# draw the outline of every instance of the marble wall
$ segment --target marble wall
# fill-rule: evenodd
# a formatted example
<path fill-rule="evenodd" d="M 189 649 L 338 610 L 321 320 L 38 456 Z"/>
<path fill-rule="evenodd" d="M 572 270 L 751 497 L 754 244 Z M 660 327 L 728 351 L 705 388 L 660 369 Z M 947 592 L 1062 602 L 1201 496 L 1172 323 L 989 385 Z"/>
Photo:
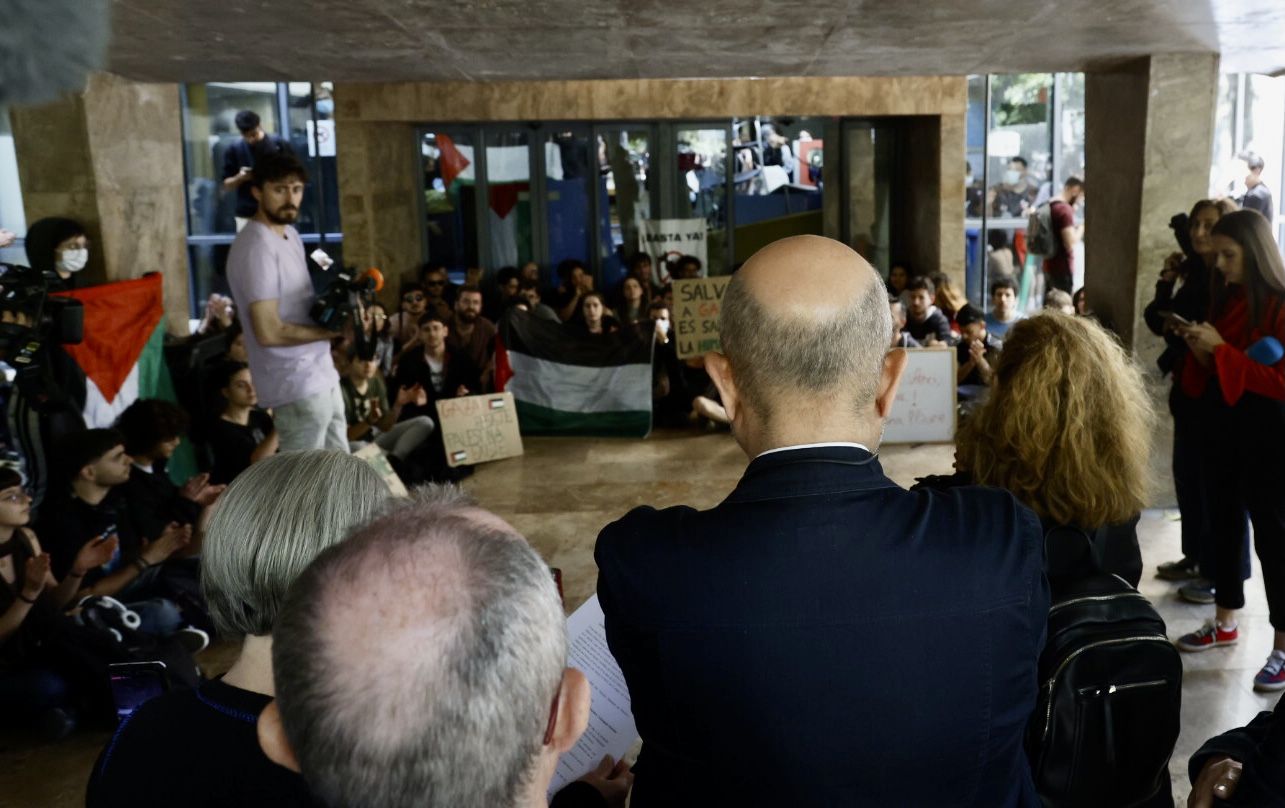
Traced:
<path fill-rule="evenodd" d="M 27 222 L 48 216 L 66 216 L 84 223 L 93 241 L 87 278 L 92 281 L 130 279 L 151 271 L 163 273 L 167 322 L 172 333 L 187 334 L 189 293 L 180 100 L 177 84 L 137 84 L 111 74 L 93 74 L 85 90 L 45 106 L 10 109 Z"/>
<path fill-rule="evenodd" d="M 1159 54 L 1108 70 L 1086 73 L 1086 281 L 1091 305 L 1113 325 L 1127 345 L 1148 359 L 1160 353 L 1161 345 L 1142 322 L 1142 311 L 1154 294 L 1154 284 L 1166 255 L 1178 249 L 1167 223 L 1174 213 L 1188 210 L 1193 202 L 1207 195 L 1218 75 L 1218 56 L 1206 54 Z"/>
<path fill-rule="evenodd" d="M 836 116 L 923 116 L 936 150 L 916 172 L 930 181 L 917 188 L 915 243 L 936 246 L 924 250 L 926 260 L 964 282 L 963 189 L 964 118 L 967 105 L 966 78 L 950 76 L 686 80 L 622 80 L 526 82 L 354 83 L 337 85 L 335 94 L 345 258 L 354 263 L 396 262 L 407 266 L 419 262 L 422 246 L 417 198 L 418 170 L 399 177 L 408 148 L 414 160 L 413 127 L 421 123 L 545 120 L 643 120 L 727 118 L 754 114 Z M 829 196 L 823 213 L 826 234 L 838 235 L 839 213 Z M 414 234 L 394 246 L 386 239 Z M 383 228 L 383 237 L 374 236 L 373 226 Z M 372 158 L 372 147 L 385 157 Z"/>

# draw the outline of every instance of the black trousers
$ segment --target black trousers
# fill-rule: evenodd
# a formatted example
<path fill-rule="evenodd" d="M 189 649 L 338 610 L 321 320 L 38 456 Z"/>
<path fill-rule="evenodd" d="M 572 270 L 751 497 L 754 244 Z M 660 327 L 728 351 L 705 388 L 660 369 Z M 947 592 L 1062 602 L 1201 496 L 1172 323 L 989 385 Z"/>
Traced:
<path fill-rule="evenodd" d="M 1213 420 L 1220 406 L 1205 399 L 1193 399 L 1183 394 L 1175 381 L 1169 397 L 1169 408 L 1174 420 L 1174 433 L 1172 467 L 1177 501 L 1181 516 L 1181 544 L 1184 557 L 1197 559 L 1202 576 L 1211 581 L 1217 577 L 1218 557 L 1209 518 L 1208 487 L 1204 478 L 1213 464 L 1208 444 L 1214 429 Z M 1248 515 L 1242 513 L 1239 535 L 1243 551 L 1243 561 L 1239 566 L 1243 580 L 1250 578 Z"/>
<path fill-rule="evenodd" d="M 1215 578 L 1217 606 L 1236 610 L 1244 606 L 1243 579 L 1240 573 L 1248 557 L 1239 536 L 1246 510 L 1253 525 L 1255 549 L 1261 563 L 1271 625 L 1278 631 L 1285 631 L 1285 498 L 1281 491 L 1285 478 L 1285 404 L 1249 392 L 1233 407 L 1227 407 L 1218 397 L 1214 419 L 1215 427 L 1205 442 L 1212 458 L 1205 477 L 1209 498 L 1209 519 L 1217 555 Z"/>

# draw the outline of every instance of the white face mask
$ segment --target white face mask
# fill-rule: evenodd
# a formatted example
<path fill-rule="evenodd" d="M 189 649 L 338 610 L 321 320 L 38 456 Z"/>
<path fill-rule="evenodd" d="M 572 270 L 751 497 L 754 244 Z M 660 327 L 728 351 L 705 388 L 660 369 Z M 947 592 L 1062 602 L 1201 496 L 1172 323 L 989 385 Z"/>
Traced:
<path fill-rule="evenodd" d="M 85 248 L 79 249 L 68 249 L 63 251 L 61 257 L 57 263 L 57 268 L 65 272 L 72 273 L 76 273 L 84 269 L 88 261 L 89 251 Z"/>
<path fill-rule="evenodd" d="M 1004 173 L 1004 182 L 1010 185 L 1014 185 L 1020 180 L 1021 176 L 1020 172 L 1015 170 L 1006 170 Z"/>

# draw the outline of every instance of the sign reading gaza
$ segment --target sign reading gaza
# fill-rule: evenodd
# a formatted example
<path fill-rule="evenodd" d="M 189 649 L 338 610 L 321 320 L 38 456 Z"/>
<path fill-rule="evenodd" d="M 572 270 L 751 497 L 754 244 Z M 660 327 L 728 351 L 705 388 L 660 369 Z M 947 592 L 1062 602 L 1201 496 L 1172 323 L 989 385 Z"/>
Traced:
<path fill-rule="evenodd" d="M 721 302 L 729 282 L 729 277 L 678 280 L 674 282 L 674 311 L 670 313 L 674 323 L 677 356 L 682 359 L 703 355 L 708 352 L 721 350 L 718 321 Z"/>
<path fill-rule="evenodd" d="M 500 394 L 482 395 L 440 400 L 436 404 L 448 465 L 454 467 L 463 464 L 474 464 L 521 455 L 523 450 L 513 395 L 507 392 Z"/>

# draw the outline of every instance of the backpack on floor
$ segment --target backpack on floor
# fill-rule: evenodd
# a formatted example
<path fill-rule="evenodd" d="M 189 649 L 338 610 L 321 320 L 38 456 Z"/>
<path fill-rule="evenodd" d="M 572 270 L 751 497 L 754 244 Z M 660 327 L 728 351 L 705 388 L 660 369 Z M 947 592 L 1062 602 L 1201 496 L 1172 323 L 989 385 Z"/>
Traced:
<path fill-rule="evenodd" d="M 1167 638 L 1165 624 L 1146 598 L 1120 577 L 1100 571 L 1102 531 L 1095 538 L 1072 528 L 1054 528 L 1044 537 L 1048 559 L 1072 557 L 1082 559 L 1073 569 L 1048 570 L 1053 595 L 1046 642 L 1039 661 L 1040 688 L 1036 710 L 1027 728 L 1026 746 L 1037 790 L 1046 806 L 1107 808 L 1146 805 L 1171 787 L 1168 763 L 1180 730 L 1182 666 L 1178 652 Z"/>
<path fill-rule="evenodd" d="M 1028 224 L 1026 236 L 1026 246 L 1028 254 L 1047 258 L 1057 254 L 1057 242 L 1054 237 L 1050 203 L 1044 203 L 1033 210 L 1028 216 Z"/>

